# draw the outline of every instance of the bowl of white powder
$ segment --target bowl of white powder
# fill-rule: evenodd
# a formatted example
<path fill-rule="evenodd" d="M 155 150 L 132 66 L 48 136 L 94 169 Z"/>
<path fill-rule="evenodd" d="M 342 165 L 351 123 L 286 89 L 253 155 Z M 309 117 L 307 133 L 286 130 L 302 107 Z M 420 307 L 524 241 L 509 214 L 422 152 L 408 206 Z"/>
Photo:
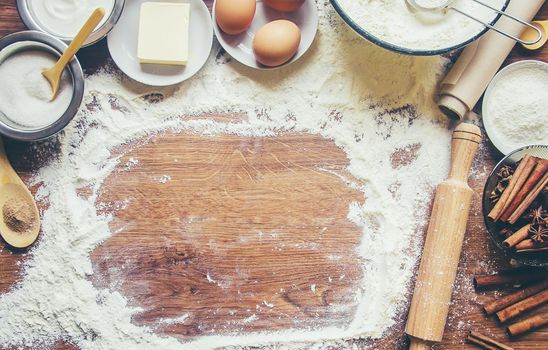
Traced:
<path fill-rule="evenodd" d="M 451 9 L 440 12 L 432 12 L 418 11 L 410 6 L 406 0 L 330 0 L 334 8 L 345 22 L 359 35 L 379 46 L 398 52 L 411 55 L 437 55 L 461 48 L 477 39 L 486 32 L 488 28 L 468 17 Z M 454 0 L 452 6 L 483 21 L 492 25 L 500 18 L 500 14 L 474 1 L 468 0 Z M 510 0 L 483 0 L 488 6 L 504 11 Z M 432 2 L 440 2 L 440 0 L 422 0 Z"/>
<path fill-rule="evenodd" d="M 537 144 L 548 144 L 548 63 L 532 60 L 524 60 L 509 65 L 500 71 L 492 80 L 485 93 L 482 105 L 482 113 L 483 123 L 491 143 L 502 153 L 506 155 L 514 150 L 525 146 Z"/>
<path fill-rule="evenodd" d="M 48 82 L 41 74 L 43 70 L 54 65 L 66 48 L 66 44 L 54 37 L 44 33 L 33 31 L 26 31 L 9 35 L 0 39 L 0 103 L 0 133 L 8 137 L 23 141 L 35 141 L 49 137 L 60 131 L 71 121 L 78 111 L 83 98 L 84 88 L 84 76 L 79 61 L 75 58 L 70 61 L 62 75 L 59 93 L 55 99 L 51 101 L 52 89 Z"/>
<path fill-rule="evenodd" d="M 67 43 L 71 41 L 95 9 L 100 7 L 105 9 L 106 15 L 97 27 L 85 41 L 84 46 L 89 46 L 104 38 L 111 31 L 118 21 L 124 8 L 125 0 L 43 0 L 17 0 L 17 8 L 21 18 L 28 29 L 44 32 L 56 37 Z"/>

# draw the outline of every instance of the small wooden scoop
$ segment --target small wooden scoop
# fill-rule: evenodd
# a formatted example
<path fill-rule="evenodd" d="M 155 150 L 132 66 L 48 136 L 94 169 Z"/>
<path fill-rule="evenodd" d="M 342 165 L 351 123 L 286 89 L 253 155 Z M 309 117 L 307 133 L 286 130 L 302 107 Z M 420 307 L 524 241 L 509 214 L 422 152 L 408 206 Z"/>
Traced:
<path fill-rule="evenodd" d="M 34 199 L 30 192 L 12 167 L 5 153 L 2 140 L 0 138 L 0 234 L 5 241 L 10 245 L 16 248 L 25 248 L 34 243 L 38 236 L 40 229 L 40 216 Z"/>
<path fill-rule="evenodd" d="M 543 20 L 539 21 L 533 21 L 531 24 L 542 32 L 542 37 L 537 43 L 528 45 L 522 44 L 523 47 L 529 50 L 535 50 L 539 49 L 544 46 L 548 40 L 548 20 Z M 538 35 L 535 31 L 527 27 L 521 36 L 522 40 L 531 41 Z"/>
<path fill-rule="evenodd" d="M 105 10 L 102 8 L 97 8 L 91 15 L 83 26 L 54 66 L 43 71 L 42 74 L 48 81 L 52 89 L 52 96 L 51 100 L 55 99 L 58 93 L 60 84 L 61 76 L 66 66 L 79 50 L 96 27 L 101 21 L 105 15 Z"/>

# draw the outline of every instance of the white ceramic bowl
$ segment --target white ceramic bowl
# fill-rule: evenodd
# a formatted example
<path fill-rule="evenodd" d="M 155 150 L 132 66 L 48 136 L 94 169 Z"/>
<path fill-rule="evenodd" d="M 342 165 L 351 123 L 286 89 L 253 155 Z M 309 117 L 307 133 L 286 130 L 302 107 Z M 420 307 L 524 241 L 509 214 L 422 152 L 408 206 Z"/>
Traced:
<path fill-rule="evenodd" d="M 302 7 L 296 11 L 291 13 L 283 13 L 270 8 L 264 4 L 263 0 L 257 0 L 256 11 L 254 18 L 250 27 L 247 31 L 238 35 L 229 35 L 223 32 L 219 27 L 216 20 L 215 5 L 214 3 L 212 14 L 215 34 L 219 42 L 226 52 L 237 61 L 249 67 L 259 69 L 275 69 L 284 67 L 296 61 L 303 56 L 313 43 L 318 27 L 318 12 L 315 0 L 306 0 Z M 269 22 L 281 19 L 285 19 L 293 22 L 301 29 L 301 42 L 297 52 L 291 60 L 280 66 L 274 67 L 269 67 L 262 65 L 256 61 L 253 51 L 252 45 L 255 33 L 262 27 Z"/>
<path fill-rule="evenodd" d="M 210 14 L 208 9 L 202 0 L 189 0 L 185 1 L 169 0 L 133 0 L 127 2 L 123 13 L 119 20 L 117 25 L 108 36 L 108 48 L 113 59 L 119 68 L 132 79 L 151 86 L 167 86 L 180 83 L 197 73 L 207 61 L 211 51 L 213 39 L 213 28 Z M 189 45 L 189 63 L 185 66 L 149 64 L 141 64 L 137 56 L 138 32 L 141 4 L 145 2 L 165 2 L 178 3 L 185 2 L 191 5 Z"/>
<path fill-rule="evenodd" d="M 497 130 L 496 126 L 494 125 L 492 117 L 489 113 L 488 105 L 492 97 L 491 98 L 493 92 L 497 87 L 498 83 L 510 73 L 526 68 L 529 69 L 536 69 L 548 71 L 548 63 L 534 60 L 522 60 L 509 65 L 504 68 L 497 73 L 490 83 L 485 93 L 482 104 L 482 119 L 487 134 L 492 144 L 502 153 L 506 155 L 513 151 L 517 148 L 516 145 L 510 143 L 506 140 L 503 137 Z M 529 146 L 524 144 L 525 145 L 519 145 L 519 147 Z M 546 119 L 546 123 L 548 123 L 548 116 Z M 546 139 L 544 143 L 548 143 Z"/>
<path fill-rule="evenodd" d="M 89 46 L 99 41 L 108 35 L 109 32 L 113 29 L 120 17 L 124 8 L 125 0 L 115 0 L 114 5 L 111 12 L 107 14 L 107 18 L 101 26 L 92 32 L 92 33 L 86 40 L 83 46 Z M 40 22 L 35 16 L 31 8 L 30 8 L 28 0 L 17 0 L 17 7 L 20 17 L 29 30 L 35 30 L 50 34 L 68 44 L 72 41 L 73 37 L 63 37 L 51 32 L 44 26 Z"/>

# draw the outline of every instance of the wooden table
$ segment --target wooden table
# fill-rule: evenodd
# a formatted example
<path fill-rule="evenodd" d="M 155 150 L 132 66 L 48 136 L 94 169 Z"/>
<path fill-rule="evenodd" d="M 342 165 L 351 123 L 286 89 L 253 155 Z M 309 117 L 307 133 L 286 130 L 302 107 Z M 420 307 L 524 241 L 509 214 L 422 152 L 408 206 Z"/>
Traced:
<path fill-rule="evenodd" d="M 219 136 L 212 142 L 206 137 L 181 134 L 164 136 L 123 156 L 139 158 L 142 170 L 129 177 L 110 176 L 104 186 L 117 191 L 105 191 L 99 201 L 114 202 L 128 198 L 136 199 L 132 207 L 115 215 L 114 225 L 120 225 L 135 216 L 145 216 L 134 227 L 114 236 L 92 253 L 95 273 L 92 279 L 96 286 L 119 289 L 136 305 L 144 307 L 146 311 L 136 316 L 135 323 L 155 326 L 160 318 L 177 316 L 189 311 L 193 317 L 182 324 L 159 327 L 158 332 L 186 339 L 207 334 L 241 330 L 241 326 L 229 323 L 235 313 L 246 317 L 251 309 L 260 308 L 260 320 L 251 324 L 245 331 L 285 329 L 294 325 L 297 318 L 299 327 L 346 324 L 353 311 L 353 291 L 361 276 L 358 257 L 351 253 L 361 237 L 359 230 L 345 219 L 348 203 L 359 198 L 359 194 L 334 178 L 313 171 L 314 167 L 326 165 L 342 173 L 348 163 L 344 153 L 331 142 L 314 135 L 285 134 L 278 138 L 265 140 L 233 136 Z M 481 214 L 480 196 L 486 176 L 500 155 L 485 141 L 479 152 L 478 161 L 485 164 L 484 170 L 472 175 L 471 183 L 476 193 L 455 289 L 454 299 L 444 341 L 437 349 L 474 349 L 463 341 L 470 328 L 509 342 L 493 318 L 486 318 L 479 307 L 481 303 L 492 298 L 496 292 L 474 292 L 470 277 L 477 273 L 496 270 L 507 266 L 487 237 Z M 0 242 L 0 294 L 8 291 L 20 278 L 19 262 L 26 260 L 26 251 L 13 251 Z M 31 145 L 7 141 L 7 149 L 11 160 L 24 179 L 47 160 L 33 152 Z M 379 341 L 348 341 L 359 348 L 398 349 L 405 345 L 403 330 L 406 310 L 403 310 L 396 325 Z M 0 0 L 0 36 L 25 29 L 18 16 L 13 0 Z M 106 42 L 102 42 L 79 53 L 79 58 L 89 74 L 109 60 Z M 548 328 L 511 342 L 515 349 L 548 349 Z M 276 252 L 276 223 L 291 217 L 283 231 L 301 245 Z M 217 205 L 216 220 L 233 224 L 226 232 L 217 222 L 199 223 L 207 209 L 192 204 L 195 198 Z M 317 218 L 309 213 L 309 207 L 319 207 L 319 212 L 328 212 L 331 219 L 321 241 L 307 233 L 317 231 Z M 548 61 L 548 47 L 533 53 L 516 46 L 506 63 L 529 58 Z M 233 201 L 247 203 L 236 213 L 229 202 L 223 202 L 214 189 L 227 185 L 223 182 L 229 177 L 240 178 L 228 187 Z M 135 189 L 134 183 L 144 184 L 170 166 L 173 180 L 160 187 Z M 186 149 L 184 162 L 194 164 L 194 169 L 173 168 L 174 157 L 181 157 L 179 149 Z M 181 208 L 185 208 L 186 226 L 184 237 L 175 228 L 182 223 L 175 219 Z M 157 224 L 164 227 L 166 245 L 149 234 Z M 309 287 L 318 279 L 329 275 L 346 277 L 332 283 Z M 297 179 L 304 176 L 311 179 L 309 187 L 296 192 Z M 257 169 L 265 169 L 276 175 L 255 182 Z M 335 263 L 310 247 L 319 245 L 321 251 L 341 256 Z M 55 143 L 34 145 L 55 155 Z M 259 237 L 247 235 L 250 228 L 268 233 Z M 254 148 L 273 155 L 268 159 L 255 155 Z M 144 196 L 143 191 L 159 199 L 152 202 L 138 199 Z M 544 19 L 548 18 L 548 5 L 544 5 L 538 17 Z M 72 344 L 57 343 L 55 349 L 74 349 Z M 162 198 L 169 198 L 169 206 L 163 199 L 161 213 L 155 209 Z M 323 205 L 334 198 L 343 198 L 337 205 Z M 245 271 L 237 270 L 243 260 L 249 263 Z M 255 209 L 259 207 L 265 215 L 258 218 Z M 196 168 L 208 173 L 196 177 Z M 131 269 L 117 268 L 125 264 L 131 265 Z M 257 307 L 257 300 L 269 299 Z M 257 287 L 256 280 L 268 281 Z M 536 312 L 548 312 L 547 306 Z M 269 308 L 270 303 L 276 304 L 276 308 Z M 295 176 L 286 176 L 288 170 Z M 207 159 L 198 155 L 209 155 Z"/>

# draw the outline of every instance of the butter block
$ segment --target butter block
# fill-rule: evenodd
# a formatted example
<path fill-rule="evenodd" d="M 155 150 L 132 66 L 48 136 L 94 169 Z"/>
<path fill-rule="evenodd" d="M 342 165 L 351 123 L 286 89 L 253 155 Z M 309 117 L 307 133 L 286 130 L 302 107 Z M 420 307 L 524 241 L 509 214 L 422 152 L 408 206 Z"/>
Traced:
<path fill-rule="evenodd" d="M 190 10 L 190 4 L 186 3 L 176 3 L 146 2 L 141 5 L 138 39 L 138 51 L 137 55 L 140 63 L 149 64 L 184 65 L 188 64 L 189 34 Z"/>

